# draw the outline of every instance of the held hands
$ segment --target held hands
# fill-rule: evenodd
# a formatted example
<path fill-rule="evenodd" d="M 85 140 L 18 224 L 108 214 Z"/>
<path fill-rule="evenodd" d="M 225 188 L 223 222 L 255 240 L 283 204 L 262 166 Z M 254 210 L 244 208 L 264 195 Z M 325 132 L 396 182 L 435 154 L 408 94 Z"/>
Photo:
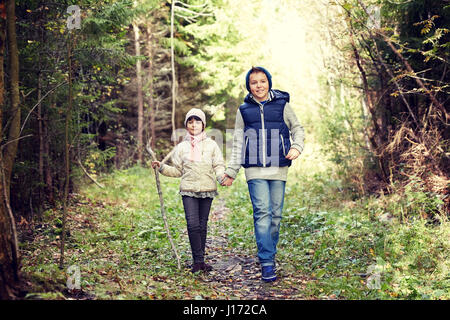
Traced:
<path fill-rule="evenodd" d="M 230 177 L 226 174 L 225 173 L 222 177 L 221 187 L 222 186 L 231 186 L 234 180 L 234 179 Z"/>
<path fill-rule="evenodd" d="M 294 160 L 298 158 L 300 154 L 300 153 L 297 149 L 293 148 L 291 148 L 286 156 L 286 159 L 290 160 Z M 231 186 L 234 180 L 234 179 L 229 176 L 226 174 L 222 175 L 221 186 Z"/>

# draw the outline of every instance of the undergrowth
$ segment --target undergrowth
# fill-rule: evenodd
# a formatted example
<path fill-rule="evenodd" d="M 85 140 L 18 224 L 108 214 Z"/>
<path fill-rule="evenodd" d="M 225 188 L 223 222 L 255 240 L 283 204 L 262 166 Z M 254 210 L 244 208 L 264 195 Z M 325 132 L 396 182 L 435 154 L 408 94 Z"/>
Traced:
<path fill-rule="evenodd" d="M 373 196 L 352 200 L 352 196 L 338 192 L 343 189 L 339 180 L 333 180 L 330 171 L 319 174 L 292 174 L 288 181 L 277 258 L 277 263 L 281 265 L 286 272 L 298 272 L 311 276 L 313 280 L 308 282 L 306 296 L 327 299 L 450 299 L 450 225 L 445 215 L 439 215 L 433 220 L 422 217 L 425 206 L 430 206 L 435 212 L 442 203 L 440 199 L 417 190 L 408 190 L 403 194 L 395 194 L 388 196 Z M 251 203 L 246 195 L 237 191 L 232 191 L 227 203 L 232 211 L 230 229 L 245 228 L 242 232 L 230 233 L 236 245 L 253 246 Z M 238 190 L 244 190 L 246 182 L 242 179 L 235 182 L 234 187 Z"/>
<path fill-rule="evenodd" d="M 23 249 L 26 256 L 23 271 L 31 275 L 33 286 L 29 297 L 54 298 L 54 291 L 60 291 L 66 287 L 66 280 L 74 278 L 69 268 L 80 271 L 80 287 L 96 299 L 177 299 L 218 298 L 219 294 L 200 281 L 198 277 L 192 275 L 189 269 L 190 259 L 190 251 L 186 233 L 186 226 L 181 199 L 178 193 L 178 180 L 161 176 L 166 211 L 170 224 L 171 234 L 177 244 L 181 259 L 182 269 L 178 270 L 177 263 L 168 240 L 161 215 L 158 195 L 152 170 L 139 167 L 134 167 L 101 177 L 101 183 L 105 185 L 104 190 L 92 184 L 83 188 L 72 200 L 69 221 L 69 229 L 73 230 L 67 240 L 64 270 L 58 270 L 57 263 L 59 256 L 59 233 L 43 234 L 37 235 L 32 243 L 23 243 Z M 45 224 L 47 229 L 51 229 L 60 212 L 55 210 L 47 215 Z M 49 283 L 56 279 L 57 285 L 46 287 L 42 284 Z M 34 247 L 41 247 L 39 252 L 34 251 Z"/>
<path fill-rule="evenodd" d="M 448 220 L 444 215 L 437 220 L 431 220 L 413 212 L 422 212 L 424 201 L 438 207 L 440 199 L 416 198 L 418 190 L 409 193 L 367 197 L 354 200 L 352 196 L 338 191 L 343 189 L 339 180 L 334 180 L 331 173 L 326 171 L 314 174 L 293 170 L 290 174 L 286 189 L 286 194 L 277 259 L 282 274 L 301 274 L 308 278 L 302 293 L 305 299 L 450 299 L 450 229 Z M 181 198 L 178 194 L 179 183 L 177 179 L 161 177 L 165 203 L 172 235 L 177 245 L 183 267 L 179 271 L 164 229 L 152 170 L 138 166 L 99 177 L 104 189 L 93 184 L 83 187 L 78 195 L 73 195 L 69 213 L 65 265 L 62 270 L 58 268 L 61 211 L 49 209 L 34 230 L 32 241 L 22 241 L 23 270 L 32 289 L 27 298 L 61 299 L 67 297 L 67 281 L 73 279 L 73 270 L 78 270 L 81 289 L 97 299 L 229 299 L 209 282 L 189 272 L 191 258 Z M 242 173 L 230 188 L 220 187 L 219 192 L 230 212 L 223 221 L 218 222 L 232 247 L 256 256 L 256 248 L 253 231 L 252 207 Z"/>

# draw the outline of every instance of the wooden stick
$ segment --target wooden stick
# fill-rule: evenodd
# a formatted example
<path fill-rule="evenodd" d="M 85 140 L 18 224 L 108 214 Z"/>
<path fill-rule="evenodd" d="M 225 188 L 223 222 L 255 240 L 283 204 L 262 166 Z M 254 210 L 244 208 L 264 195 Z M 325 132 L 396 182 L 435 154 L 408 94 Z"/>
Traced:
<path fill-rule="evenodd" d="M 181 268 L 180 258 L 176 249 L 176 247 L 171 236 L 169 227 L 165 211 L 164 204 L 163 196 L 160 182 L 159 177 L 159 172 L 157 168 L 154 169 L 155 174 L 156 184 L 159 197 L 160 201 L 161 214 L 164 222 L 165 229 L 167 234 L 173 251 L 177 260 L 178 269 L 182 269 Z M 149 143 L 147 143 L 145 150 L 150 154 L 154 161 L 157 161 L 156 156 L 152 149 L 151 148 Z M 163 160 L 161 163 L 162 164 L 168 160 L 173 152 L 174 148 Z"/>
<path fill-rule="evenodd" d="M 82 164 L 80 158 L 78 158 L 78 163 L 81 168 L 87 177 L 98 186 L 103 189 L 105 188 L 105 187 L 94 179 L 87 171 Z"/>
<path fill-rule="evenodd" d="M 160 163 L 162 165 L 166 163 L 170 158 L 174 152 L 175 150 L 175 148 L 172 148 L 172 149 Z M 156 157 L 153 158 L 156 159 Z"/>

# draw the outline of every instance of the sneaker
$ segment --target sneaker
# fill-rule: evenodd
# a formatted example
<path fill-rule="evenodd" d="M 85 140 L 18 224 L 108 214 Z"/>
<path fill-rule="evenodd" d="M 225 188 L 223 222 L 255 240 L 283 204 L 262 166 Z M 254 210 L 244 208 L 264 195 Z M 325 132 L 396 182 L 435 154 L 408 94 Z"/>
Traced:
<path fill-rule="evenodd" d="M 262 280 L 265 282 L 270 282 L 275 281 L 277 277 L 276 276 L 274 268 L 274 266 L 263 266 L 262 269 Z"/>

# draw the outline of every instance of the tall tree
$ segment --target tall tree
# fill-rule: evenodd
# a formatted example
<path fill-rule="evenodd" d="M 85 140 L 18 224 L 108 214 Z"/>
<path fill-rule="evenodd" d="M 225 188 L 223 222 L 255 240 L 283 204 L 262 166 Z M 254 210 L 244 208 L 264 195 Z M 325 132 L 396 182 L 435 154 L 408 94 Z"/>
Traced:
<path fill-rule="evenodd" d="M 10 81 L 10 107 L 9 114 L 11 121 L 9 128 L 9 138 L 8 143 L 5 147 L 4 162 L 4 166 L 6 183 L 5 187 L 9 197 L 9 189 L 12 170 L 17 152 L 19 141 L 20 132 L 21 112 L 19 105 L 20 101 L 19 90 L 19 59 L 16 32 L 15 7 L 15 1 L 6 1 L 7 27 L 7 39 L 9 55 L 9 64 L 8 62 Z"/>
<path fill-rule="evenodd" d="M 141 50 L 140 37 L 141 33 L 140 28 L 140 20 L 136 19 L 132 24 L 134 36 L 135 52 L 135 56 L 137 57 L 136 64 L 137 95 L 138 114 L 137 129 L 137 144 L 138 162 L 142 164 L 143 158 L 143 142 L 144 120 L 144 101 L 143 94 L 142 65 L 140 55 L 141 57 Z M 138 6 L 138 2 L 134 0 L 134 7 Z"/>
<path fill-rule="evenodd" d="M 135 54 L 138 58 L 136 62 L 136 69 L 137 91 L 138 119 L 137 124 L 137 144 L 138 162 L 142 164 L 143 156 L 143 148 L 144 112 L 143 86 L 142 83 L 142 69 L 140 55 L 141 55 L 140 34 L 140 29 L 138 23 L 134 21 L 133 25 L 135 48 Z"/>
<path fill-rule="evenodd" d="M 4 94 L 5 90 L 4 85 L 3 59 L 5 44 L 5 25 L 6 27 L 6 37 L 8 42 L 9 58 L 8 62 L 10 77 L 10 115 L 11 119 L 8 137 L 5 143 L 1 145 L 0 156 L 0 255 L 0 299 L 15 299 L 17 292 L 16 287 L 19 281 L 19 257 L 14 217 L 9 204 L 9 190 L 11 174 L 18 146 L 20 130 L 19 86 L 19 61 L 16 37 L 15 20 L 15 0 L 6 0 L 6 22 L 4 16 L 0 17 L 0 52 L 1 56 L 0 81 L 0 119 L 4 118 L 3 117 L 5 103 Z M 2 122 L 0 121 L 0 132 L 3 132 L 2 127 Z M 3 8 L 5 3 L 1 3 Z"/>
<path fill-rule="evenodd" d="M 70 125 L 72 120 L 73 98 L 73 92 L 72 69 L 73 62 L 72 53 L 72 48 L 74 39 L 73 34 L 73 30 L 69 30 L 69 39 L 67 43 L 68 78 L 68 85 L 69 89 L 68 94 L 68 104 L 66 112 L 64 138 L 64 159 L 65 169 L 64 173 L 65 179 L 64 184 L 63 203 L 62 224 L 62 228 L 60 248 L 60 258 L 59 267 L 63 269 L 64 263 L 65 244 L 66 230 L 66 226 L 68 206 L 68 202 L 70 179 L 70 167 L 71 158 L 70 153 L 72 141 L 70 135 Z"/>

